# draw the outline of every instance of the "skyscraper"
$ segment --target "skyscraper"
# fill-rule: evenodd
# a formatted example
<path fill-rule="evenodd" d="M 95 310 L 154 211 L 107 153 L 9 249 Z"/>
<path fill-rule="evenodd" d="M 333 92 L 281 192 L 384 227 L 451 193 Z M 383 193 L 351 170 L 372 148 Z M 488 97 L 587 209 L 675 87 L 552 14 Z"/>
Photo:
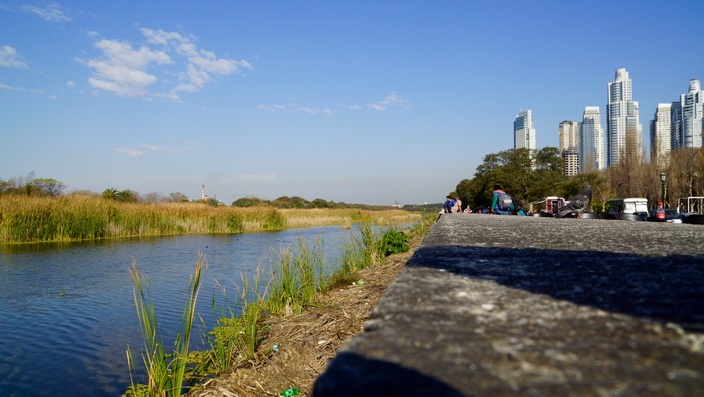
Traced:
<path fill-rule="evenodd" d="M 564 165 L 564 175 L 568 177 L 574 176 L 579 173 L 579 153 L 578 149 L 574 147 L 571 147 L 561 152 L 562 157 Z"/>
<path fill-rule="evenodd" d="M 580 173 L 601 169 L 605 168 L 604 155 L 604 140 L 600 114 L 598 106 L 586 106 L 583 115 L 583 120 L 580 127 L 580 144 L 579 148 L 580 166 Z"/>
<path fill-rule="evenodd" d="M 536 131 L 534 127 L 534 122 L 532 112 L 531 110 L 527 110 L 518 114 L 514 122 L 514 149 L 524 148 L 534 150 L 536 149 Z"/>
<path fill-rule="evenodd" d="M 651 162 L 655 162 L 659 170 L 664 170 L 667 166 L 667 161 L 668 155 L 671 150 L 672 136 L 671 120 L 672 118 L 671 112 L 672 104 L 664 103 L 659 103 L 653 119 L 650 124 L 650 136 L 651 158 Z"/>
<path fill-rule="evenodd" d="M 698 148 L 702 147 L 702 134 L 704 127 L 702 123 L 704 122 L 704 93 L 701 89 L 700 80 L 692 79 L 689 84 L 689 92 L 680 96 L 680 100 L 679 104 L 680 108 L 679 116 L 681 117 L 679 131 L 678 147 L 694 148 Z"/>
<path fill-rule="evenodd" d="M 579 121 L 562 121 L 559 125 L 559 148 L 561 153 L 570 148 L 575 148 L 579 147 Z"/>
<path fill-rule="evenodd" d="M 638 102 L 632 100 L 632 83 L 628 73 L 625 68 L 616 70 L 614 82 L 608 83 L 607 92 L 608 99 L 606 108 L 607 126 L 607 167 L 617 166 L 622 156 L 633 156 L 642 154 L 642 127 L 639 121 L 639 115 Z"/>

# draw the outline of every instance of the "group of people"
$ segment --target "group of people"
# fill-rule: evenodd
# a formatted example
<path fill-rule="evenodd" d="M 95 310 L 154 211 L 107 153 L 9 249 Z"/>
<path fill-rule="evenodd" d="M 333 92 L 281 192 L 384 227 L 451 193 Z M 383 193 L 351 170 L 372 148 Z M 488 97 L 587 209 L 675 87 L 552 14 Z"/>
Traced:
<path fill-rule="evenodd" d="M 450 195 L 446 196 L 446 200 L 443 205 L 443 212 L 446 213 L 458 213 L 462 212 L 462 203 L 459 197 L 452 198 Z"/>
<path fill-rule="evenodd" d="M 478 210 L 477 213 L 491 213 L 501 215 L 509 215 L 509 213 L 516 211 L 516 207 L 511 196 L 506 193 L 499 184 L 495 184 L 493 191 L 492 202 L 490 208 Z M 453 198 L 454 197 L 448 195 L 443 205 L 443 213 L 472 213 L 471 209 L 468 207 L 462 210 L 462 203 L 458 196 Z M 517 213 L 525 215 L 522 210 L 518 210 Z"/>

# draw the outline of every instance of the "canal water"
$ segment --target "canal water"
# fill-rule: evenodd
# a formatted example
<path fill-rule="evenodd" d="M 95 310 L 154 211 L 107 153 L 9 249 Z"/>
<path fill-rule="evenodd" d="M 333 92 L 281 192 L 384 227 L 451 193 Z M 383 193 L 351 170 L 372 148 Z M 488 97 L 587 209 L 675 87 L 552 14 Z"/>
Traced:
<path fill-rule="evenodd" d="M 295 251 L 300 237 L 310 244 L 318 242 L 324 251 L 326 266 L 339 266 L 340 247 L 357 233 L 355 228 L 318 227 L 277 232 L 230 235 L 195 235 L 111 240 L 98 242 L 67 244 L 39 244 L 15 246 L 0 246 L 0 396 L 120 396 L 130 384 L 126 353 L 128 345 L 136 361 L 141 361 L 142 341 L 133 298 L 133 284 L 128 270 L 134 261 L 140 271 L 149 281 L 157 317 L 162 329 L 165 344 L 170 347 L 179 331 L 181 315 L 188 295 L 189 278 L 194 272 L 199 252 L 204 254 L 206 267 L 197 307 L 198 314 L 204 320 L 203 332 L 211 330 L 214 323 L 213 299 L 234 306 L 244 276 L 251 279 L 260 264 L 267 271 L 283 249 L 289 247 Z M 194 329 L 191 350 L 205 350 L 200 330 Z M 225 299 L 219 285 L 226 289 Z M 144 380 L 142 372 L 135 380 Z"/>

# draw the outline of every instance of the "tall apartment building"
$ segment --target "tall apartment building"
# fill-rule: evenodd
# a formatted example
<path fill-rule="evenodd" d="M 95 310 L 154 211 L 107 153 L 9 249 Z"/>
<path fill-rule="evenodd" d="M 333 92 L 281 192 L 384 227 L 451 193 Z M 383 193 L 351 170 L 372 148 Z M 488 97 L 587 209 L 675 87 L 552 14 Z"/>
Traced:
<path fill-rule="evenodd" d="M 671 138 L 671 149 L 674 150 L 678 148 L 683 147 L 682 142 L 682 110 L 680 102 L 672 102 L 670 112 L 671 110 L 670 126 L 671 130 L 670 134 Z"/>
<path fill-rule="evenodd" d="M 639 155 L 642 151 L 642 127 L 639 121 L 639 115 L 638 102 L 632 100 L 632 83 L 626 68 L 616 69 L 615 81 L 609 82 L 607 88 L 606 123 L 607 135 L 606 139 L 607 167 L 618 165 L 622 155 Z"/>
<path fill-rule="evenodd" d="M 579 122 L 567 120 L 560 123 L 558 132 L 559 136 L 559 149 L 563 160 L 565 176 L 573 176 L 579 173 Z"/>
<path fill-rule="evenodd" d="M 598 106 L 586 106 L 583 115 L 583 119 L 580 125 L 580 138 L 579 153 L 580 163 L 579 172 L 586 172 L 603 169 L 605 168 L 604 149 L 604 140 L 600 112 Z"/>
<path fill-rule="evenodd" d="M 561 153 L 570 148 L 573 147 L 575 148 L 579 146 L 579 121 L 562 121 L 559 125 L 559 149 Z"/>
<path fill-rule="evenodd" d="M 564 164 L 564 175 L 570 177 L 579 174 L 579 166 L 580 162 L 579 151 L 576 147 L 571 147 L 561 152 L 562 157 Z"/>
<path fill-rule="evenodd" d="M 672 105 L 679 108 L 674 111 L 673 124 L 679 124 L 673 133 L 679 134 L 673 140 L 676 145 L 673 149 L 681 147 L 692 148 L 698 148 L 702 147 L 702 134 L 704 131 L 704 93 L 701 89 L 700 81 L 696 79 L 691 79 L 689 85 L 689 92 L 680 96 L 680 102 Z"/>
<path fill-rule="evenodd" d="M 534 150 L 536 149 L 536 131 L 534 127 L 534 122 L 532 112 L 531 110 L 527 110 L 518 114 L 514 122 L 514 149 L 524 148 Z"/>
<path fill-rule="evenodd" d="M 667 166 L 667 161 L 672 146 L 672 116 L 671 111 L 673 104 L 659 103 L 653 119 L 650 123 L 650 137 L 651 159 L 657 166 L 659 170 L 664 170 Z"/>

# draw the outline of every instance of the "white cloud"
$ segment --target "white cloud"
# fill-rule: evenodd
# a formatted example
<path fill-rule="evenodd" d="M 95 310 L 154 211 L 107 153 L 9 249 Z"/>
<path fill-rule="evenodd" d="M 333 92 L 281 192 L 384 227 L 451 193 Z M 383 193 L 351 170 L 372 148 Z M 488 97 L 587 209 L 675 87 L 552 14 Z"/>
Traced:
<path fill-rule="evenodd" d="M 252 69 L 252 65 L 247 61 L 218 58 L 213 52 L 198 49 L 193 38 L 184 36 L 178 33 L 143 28 L 141 31 L 147 41 L 136 51 L 130 43 L 110 40 L 101 40 L 94 45 L 102 52 L 102 56 L 83 62 L 93 70 L 93 74 L 89 79 L 89 83 L 95 88 L 122 96 L 135 97 L 147 97 L 151 95 L 179 102 L 179 92 L 195 93 L 203 89 L 206 84 L 214 80 L 213 75 L 225 76 L 234 73 L 241 73 L 245 69 Z M 151 94 L 149 88 L 159 80 L 158 70 L 150 71 L 151 67 L 167 64 L 176 64 L 178 81 L 175 86 L 162 92 Z"/>
<path fill-rule="evenodd" d="M 70 88 L 74 88 L 76 86 L 75 82 L 71 81 L 67 81 L 66 84 L 67 87 Z"/>
<path fill-rule="evenodd" d="M 129 157 L 132 158 L 138 159 L 143 157 L 146 155 L 141 151 L 136 149 L 124 147 L 120 147 L 115 149 L 116 152 L 124 154 Z"/>
<path fill-rule="evenodd" d="M 0 67 L 28 68 L 28 65 L 24 62 L 21 59 L 14 48 L 7 45 L 0 46 Z"/>
<path fill-rule="evenodd" d="M 143 28 L 142 32 L 148 43 L 162 46 L 167 51 L 185 57 L 187 61 L 186 70 L 179 74 L 179 84 L 169 91 L 168 97 L 177 99 L 179 91 L 193 93 L 202 90 L 205 84 L 213 80 L 212 74 L 224 76 L 234 73 L 242 73 L 244 69 L 253 69 L 252 64 L 244 60 L 237 60 L 218 58 L 214 52 L 198 49 L 192 38 L 185 37 L 178 33 Z"/>
<path fill-rule="evenodd" d="M 396 92 L 392 92 L 392 93 L 380 101 L 376 101 L 366 106 L 370 109 L 382 112 L 392 109 L 405 109 L 410 107 L 411 103 L 408 101 L 400 97 Z"/>
<path fill-rule="evenodd" d="M 131 97 L 147 95 L 147 87 L 157 81 L 157 77 L 144 71 L 153 63 L 158 65 L 170 63 L 171 59 L 168 54 L 161 51 L 153 51 L 145 47 L 136 50 L 128 43 L 106 40 L 101 40 L 94 45 L 104 53 L 101 58 L 87 61 L 86 65 L 94 69 L 93 76 L 89 78 L 89 84 L 95 88 L 111 92 L 118 95 Z"/>
<path fill-rule="evenodd" d="M 310 107 L 303 107 L 295 104 L 285 105 L 276 104 L 278 105 L 258 105 L 256 109 L 264 110 L 272 112 L 283 111 L 297 112 L 301 112 L 313 115 L 323 114 L 330 117 L 334 116 L 333 112 L 329 108 L 321 109 Z"/>
<path fill-rule="evenodd" d="M 25 5 L 21 8 L 26 12 L 31 13 L 47 21 L 62 22 L 70 22 L 71 20 L 64 12 L 59 4 L 55 3 L 50 3 L 45 7 L 40 7 L 29 5 Z"/>
<path fill-rule="evenodd" d="M 4 84 L 0 83 L 0 90 L 15 91 L 23 91 L 23 88 L 11 86 Z"/>
<path fill-rule="evenodd" d="M 152 151 L 156 152 L 171 153 L 177 153 L 185 151 L 190 149 L 197 145 L 193 144 L 188 144 L 183 147 L 173 147 L 161 145 L 144 144 L 143 142 L 140 146 Z"/>
<path fill-rule="evenodd" d="M 284 105 L 259 105 L 258 104 L 257 109 L 266 110 L 271 112 L 275 112 L 281 110 L 286 110 L 286 106 Z"/>

